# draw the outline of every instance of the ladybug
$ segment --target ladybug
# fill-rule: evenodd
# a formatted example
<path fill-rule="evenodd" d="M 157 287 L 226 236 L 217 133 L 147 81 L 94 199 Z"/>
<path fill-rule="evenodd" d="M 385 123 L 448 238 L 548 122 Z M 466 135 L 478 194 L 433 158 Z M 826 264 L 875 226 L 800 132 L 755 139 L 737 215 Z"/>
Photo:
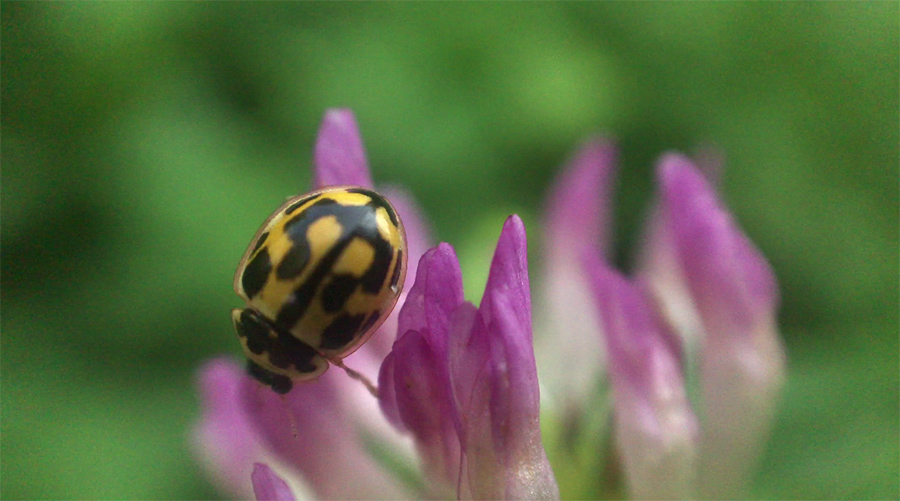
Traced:
<path fill-rule="evenodd" d="M 359 348 L 389 315 L 400 295 L 406 272 L 407 244 L 403 226 L 396 211 L 382 195 L 363 187 L 339 186 L 323 189 L 289 199 L 263 223 L 242 258 L 235 275 L 234 290 L 247 304 L 246 308 L 232 310 L 232 319 L 247 359 L 249 375 L 281 394 L 289 392 L 295 382 L 315 379 L 327 370 L 329 361 L 342 366 L 341 360 Z"/>

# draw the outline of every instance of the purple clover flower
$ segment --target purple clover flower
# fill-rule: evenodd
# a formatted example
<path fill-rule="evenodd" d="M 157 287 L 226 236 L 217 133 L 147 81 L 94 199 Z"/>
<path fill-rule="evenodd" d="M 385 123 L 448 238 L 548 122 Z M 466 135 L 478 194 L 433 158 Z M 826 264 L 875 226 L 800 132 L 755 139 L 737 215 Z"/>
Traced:
<path fill-rule="evenodd" d="M 731 218 L 704 174 L 687 158 L 672 154 L 662 157 L 657 173 L 660 197 L 647 224 L 634 278 L 628 278 L 613 269 L 604 257 L 610 244 L 610 196 L 616 157 L 612 145 L 602 140 L 587 142 L 560 177 L 552 190 L 547 211 L 544 295 L 549 298 L 543 312 L 545 326 L 567 325 L 567 329 L 548 331 L 537 340 L 542 382 L 547 385 L 545 395 L 559 407 L 551 411 L 564 422 L 584 408 L 583 402 L 598 399 L 597 382 L 607 376 L 612 389 L 616 452 L 630 495 L 637 498 L 733 497 L 742 494 L 769 429 L 784 376 L 785 356 L 776 325 L 778 287 L 772 270 Z M 705 155 L 706 176 L 717 179 L 722 164 L 716 155 Z M 698 390 L 693 402 L 688 395 L 686 377 L 696 374 Z M 576 355 L 581 373 L 570 379 L 573 346 L 582 347 Z"/>
<path fill-rule="evenodd" d="M 425 253 L 429 240 L 427 227 L 412 199 L 399 188 L 382 189 L 402 218 L 407 232 L 410 266 L 398 307 L 367 343 L 345 359 L 348 366 L 381 383 L 377 401 L 364 387 L 337 370 L 328 371 L 315 382 L 299 384 L 288 394 L 281 397 L 253 382 L 232 359 L 211 360 L 199 373 L 204 414 L 194 434 L 196 449 L 214 480 L 233 496 L 292 500 L 294 495 L 347 499 L 395 499 L 437 496 L 491 498 L 559 498 L 558 490 L 540 439 L 538 383 L 531 340 L 531 310 L 524 224 L 514 215 L 505 223 L 480 309 L 463 301 L 459 265 L 452 247 L 445 243 Z M 326 114 L 315 149 L 314 189 L 329 185 L 372 185 L 363 147 L 352 112 L 334 109 Z M 421 461 L 424 477 L 408 474 Z"/>
<path fill-rule="evenodd" d="M 611 227 L 610 207 L 615 151 L 605 140 L 589 141 L 561 175 L 548 200 L 545 223 L 545 260 L 537 351 L 532 347 L 530 290 L 524 225 L 513 215 L 503 225 L 480 307 L 464 301 L 459 263 L 452 247 L 445 243 L 429 250 L 428 227 L 411 198 L 400 189 L 382 189 L 403 218 L 409 242 L 410 264 L 403 294 L 394 312 L 370 340 L 346 360 L 348 365 L 378 382 L 377 401 L 361 385 L 335 369 L 281 397 L 257 385 L 230 359 L 211 360 L 200 372 L 204 414 L 194 433 L 195 445 L 211 477 L 230 495 L 262 499 L 451 497 L 489 499 L 559 498 L 559 489 L 544 448 L 540 426 L 540 391 L 544 391 L 545 414 L 562 423 L 585 423 L 575 418 L 588 408 L 604 405 L 597 381 L 609 377 L 614 405 L 615 451 L 632 498 L 721 497 L 739 495 L 766 434 L 783 377 L 784 355 L 776 329 L 777 283 L 766 262 L 735 225 L 705 177 L 685 158 L 670 154 L 659 163 L 660 201 L 649 219 L 635 279 L 623 276 L 604 261 Z M 315 149 L 314 188 L 338 184 L 372 185 L 362 143 L 352 112 L 332 109 L 325 117 Z M 687 397 L 692 373 L 697 372 L 700 399 Z M 708 170 L 717 175 L 719 166 L 712 160 Z M 543 386 L 539 391 L 535 352 Z M 584 470 L 583 475 L 597 477 L 601 472 Z"/>
<path fill-rule="evenodd" d="M 480 309 L 463 300 L 461 271 L 453 248 L 445 243 L 427 252 L 420 261 L 418 277 L 400 315 L 399 335 L 378 376 L 382 408 L 395 426 L 413 435 L 431 485 L 443 487 L 433 494 L 480 499 L 556 499 L 560 495 L 542 443 L 539 421 L 540 399 L 531 335 L 531 307 L 524 226 L 518 216 L 509 216 L 500 235 Z"/>

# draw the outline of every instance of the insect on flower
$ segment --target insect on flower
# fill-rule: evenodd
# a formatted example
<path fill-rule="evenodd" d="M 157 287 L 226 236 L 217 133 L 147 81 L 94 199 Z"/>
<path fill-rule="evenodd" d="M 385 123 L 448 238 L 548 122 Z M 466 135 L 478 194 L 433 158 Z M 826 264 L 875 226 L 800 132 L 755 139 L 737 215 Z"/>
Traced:
<path fill-rule="evenodd" d="M 362 345 L 388 316 L 400 295 L 406 272 L 407 244 L 403 226 L 395 210 L 384 197 L 369 189 L 351 186 L 336 186 L 291 198 L 266 220 L 256 234 L 240 262 L 234 280 L 234 291 L 247 302 L 248 308 L 232 310 L 232 318 L 248 361 L 248 372 L 256 379 L 281 394 L 289 392 L 295 382 L 315 379 L 327 370 L 329 361 L 343 368 L 353 377 L 361 377 L 340 362 Z"/>

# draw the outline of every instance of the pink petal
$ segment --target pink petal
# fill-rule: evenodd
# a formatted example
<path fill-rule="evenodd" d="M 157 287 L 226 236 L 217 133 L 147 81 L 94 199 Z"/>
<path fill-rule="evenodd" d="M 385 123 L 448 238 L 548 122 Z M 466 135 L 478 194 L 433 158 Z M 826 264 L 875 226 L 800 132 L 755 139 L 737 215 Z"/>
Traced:
<path fill-rule="evenodd" d="M 411 290 L 403 309 L 400 314 L 399 323 L 400 332 L 411 330 L 427 331 L 433 336 L 445 337 L 449 329 L 449 320 L 454 310 L 464 301 L 461 271 L 455 252 L 450 245 L 444 243 L 427 252 L 419 262 L 417 281 Z"/>
<path fill-rule="evenodd" d="M 637 269 L 643 283 L 649 287 L 665 317 L 684 342 L 685 348 L 691 359 L 698 350 L 698 344 L 705 336 L 701 319 L 697 310 L 681 265 L 679 253 L 674 241 L 671 225 L 667 224 L 661 209 L 658 204 L 653 207 L 644 230 L 643 243 L 640 249 Z M 724 152 L 712 146 L 704 146 L 695 153 L 694 157 L 700 170 L 712 186 L 719 185 L 724 167 Z"/>
<path fill-rule="evenodd" d="M 455 253 L 450 245 L 442 244 L 426 253 L 419 262 L 419 273 L 400 314 L 400 334 L 379 373 L 380 401 L 384 412 L 395 425 L 410 432 L 413 436 L 436 495 L 453 494 L 459 470 L 459 441 L 456 434 L 455 417 L 456 411 L 447 366 L 447 347 L 451 315 L 463 303 L 461 273 Z"/>
<path fill-rule="evenodd" d="M 675 249 L 674 253 L 701 321 L 704 338 L 701 347 L 701 380 L 705 417 L 701 447 L 702 458 L 699 481 L 704 490 L 701 495 L 713 497 L 734 496 L 740 493 L 764 444 L 784 377 L 785 355 L 777 329 L 776 314 L 779 300 L 776 279 L 766 260 L 739 229 L 706 180 L 685 157 L 670 154 L 661 161 L 659 171 L 661 185 L 663 218 Z"/>
<path fill-rule="evenodd" d="M 395 355 L 392 351 L 385 357 L 378 374 L 377 387 L 379 404 L 382 412 L 390 424 L 400 431 L 405 432 L 409 431 L 402 419 L 397 398 L 397 390 L 395 384 L 395 368 L 397 363 Z"/>
<path fill-rule="evenodd" d="M 514 215 L 507 219 L 499 239 L 479 312 L 480 322 L 475 322 L 469 346 L 476 348 L 488 344 L 489 362 L 479 373 L 481 382 L 475 381 L 467 409 L 460 409 L 469 416 L 463 436 L 472 496 L 478 498 L 521 498 L 538 499 L 559 497 L 558 487 L 542 444 L 540 428 L 540 398 L 531 332 L 531 309 L 525 228 L 520 218 Z M 482 354 L 474 353 L 472 358 L 479 359 Z"/>
<path fill-rule="evenodd" d="M 398 339 L 394 343 L 394 348 L 407 332 L 416 331 L 418 336 L 424 333 L 436 348 L 442 351 L 442 357 L 446 358 L 446 337 L 449 330 L 449 318 L 463 300 L 461 273 L 455 251 L 445 242 L 425 253 L 416 266 L 419 270 L 416 282 L 408 292 L 398 318 Z M 394 425 L 402 429 L 407 428 L 400 417 L 394 384 L 394 371 L 397 363 L 405 363 L 405 359 L 391 352 L 382 364 L 379 375 L 380 403 L 384 413 Z"/>
<path fill-rule="evenodd" d="M 584 251 L 598 245 L 605 250 L 609 245 L 611 226 L 612 194 L 617 152 L 611 142 L 601 139 L 594 139 L 585 143 L 557 178 L 549 195 L 545 211 L 546 216 L 545 225 L 548 254 L 558 259 L 571 258 L 577 262 Z"/>
<path fill-rule="evenodd" d="M 610 365 L 609 370 L 614 393 L 615 435 L 622 459 L 631 496 L 640 499 L 684 499 L 693 496 L 695 466 L 697 423 L 686 394 L 680 361 L 671 336 L 664 332 L 653 313 L 652 306 L 641 290 L 606 265 L 598 251 L 585 255 L 585 270 L 589 275 L 604 325 Z"/>
<path fill-rule="evenodd" d="M 641 282 L 653 296 L 661 315 L 680 338 L 688 359 L 693 359 L 694 355 L 699 349 L 699 344 L 705 336 L 700 316 L 688 287 L 670 225 L 666 223 L 665 216 L 659 206 L 654 206 L 646 223 L 643 239 L 638 258 L 637 274 Z"/>
<path fill-rule="evenodd" d="M 396 343 L 389 362 L 393 362 L 392 381 L 383 381 L 393 387 L 399 417 L 404 426 L 414 437 L 432 495 L 443 497 L 454 494 L 459 470 L 460 448 L 454 421 L 455 408 L 446 365 L 446 348 L 432 346 L 425 337 L 416 331 L 408 331 Z"/>
<path fill-rule="evenodd" d="M 353 112 L 348 109 L 331 109 L 327 111 L 319 131 L 314 154 L 314 162 L 315 166 L 313 180 L 314 190 L 333 185 L 351 185 L 372 188 L 373 183 L 370 175 L 363 143 Z"/>
<path fill-rule="evenodd" d="M 407 498 L 412 495 L 401 482 L 372 456 L 365 442 L 367 438 L 376 440 L 384 447 L 392 447 L 386 433 L 382 434 L 371 428 L 361 415 L 380 415 L 375 400 L 358 384 L 341 371 L 332 369 L 316 381 L 295 385 L 289 394 L 281 396 L 248 379 L 243 386 L 242 395 L 249 414 L 268 448 L 278 455 L 280 460 L 301 472 L 316 496 L 323 498 L 356 499 L 388 499 Z"/>
<path fill-rule="evenodd" d="M 489 369 L 490 351 L 487 331 L 476 307 L 468 302 L 464 302 L 451 317 L 450 331 L 448 343 L 448 361 L 449 373 L 457 408 L 457 432 L 463 446 L 470 441 L 467 436 L 468 424 L 473 418 L 473 397 L 477 384 L 485 380 L 484 371 Z"/>
<path fill-rule="evenodd" d="M 544 263 L 540 284 L 541 308 L 537 311 L 535 344 L 541 381 L 549 391 L 549 396 L 566 413 L 576 412 L 585 400 L 594 398 L 598 379 L 603 374 L 605 352 L 600 325 L 588 284 L 584 277 L 580 264 L 581 257 L 587 249 L 608 248 L 611 228 L 612 193 L 616 163 L 616 150 L 609 141 L 596 139 L 586 143 L 557 178 L 547 200 L 544 225 Z M 579 371 L 570 371 L 569 367 L 579 367 Z"/>
<path fill-rule="evenodd" d="M 506 432 L 517 429 L 519 425 L 530 426 L 539 411 L 539 393 L 531 331 L 531 309 L 527 259 L 527 244 L 524 226 L 518 216 L 511 216 L 505 224 L 497 246 L 480 308 L 480 314 L 489 332 L 491 345 L 491 359 L 501 372 L 496 375 L 499 386 L 496 391 L 502 392 L 498 397 L 509 403 L 508 414 L 495 416 L 504 421 L 509 420 L 509 426 L 495 426 L 497 431 Z M 514 433 L 509 438 L 513 440 L 534 438 Z M 509 392 L 509 387 L 515 388 L 515 392 Z"/>
<path fill-rule="evenodd" d="M 250 418 L 244 410 L 240 396 L 240 389 L 245 377 L 244 371 L 229 359 L 216 359 L 205 364 L 199 371 L 199 384 L 202 401 L 203 415 L 194 432 L 194 445 L 203 465 L 216 484 L 224 487 L 230 495 L 240 498 L 249 498 L 252 492 L 250 475 L 253 463 L 265 457 Z"/>
<path fill-rule="evenodd" d="M 727 327 L 736 324 L 748 325 L 759 312 L 770 312 L 778 306 L 778 291 L 774 276 L 766 261 L 737 227 L 729 214 L 721 205 L 714 191 L 686 158 L 670 154 L 661 161 L 659 175 L 661 180 L 666 211 L 681 258 L 681 262 L 706 323 L 712 323 L 714 327 Z"/>
<path fill-rule="evenodd" d="M 255 497 L 257 501 L 294 501 L 295 498 L 288 484 L 280 477 L 267 465 L 260 463 L 255 463 L 251 477 Z"/>
<path fill-rule="evenodd" d="M 519 330 L 516 334 L 516 341 L 533 354 L 531 343 L 531 304 L 527 254 L 527 239 L 524 225 L 518 215 L 512 215 L 505 222 L 495 251 L 480 308 L 482 314 L 490 326 L 494 314 L 494 306 L 499 302 L 507 303 L 515 317 L 513 320 Z"/>
<path fill-rule="evenodd" d="M 491 403 L 494 368 L 491 358 L 490 334 L 478 310 L 469 303 L 465 303 L 453 318 L 449 357 L 451 378 L 458 407 L 457 430 L 463 453 L 463 477 L 460 481 L 459 499 L 506 499 L 506 465 L 494 445 L 494 432 Z"/>

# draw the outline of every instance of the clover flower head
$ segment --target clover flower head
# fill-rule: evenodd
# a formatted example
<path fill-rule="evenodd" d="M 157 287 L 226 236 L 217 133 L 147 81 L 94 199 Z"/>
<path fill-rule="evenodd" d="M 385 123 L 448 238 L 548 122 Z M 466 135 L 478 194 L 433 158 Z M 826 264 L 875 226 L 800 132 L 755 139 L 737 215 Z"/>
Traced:
<path fill-rule="evenodd" d="M 293 499 L 295 495 L 347 499 L 406 498 L 428 496 L 495 498 L 558 498 L 558 489 L 541 443 L 538 388 L 531 336 L 531 309 L 524 226 L 517 216 L 511 216 L 503 228 L 481 307 L 463 301 L 459 265 L 452 247 L 444 243 L 428 252 L 428 228 L 411 197 L 398 188 L 383 190 L 405 223 L 411 263 L 419 260 L 419 266 L 410 268 L 399 305 L 370 341 L 346 359 L 347 364 L 373 380 L 376 374 L 380 385 L 377 399 L 340 371 L 329 371 L 314 382 L 299 384 L 282 397 L 252 381 L 229 359 L 214 360 L 201 369 L 200 386 L 205 411 L 194 433 L 195 447 L 211 475 L 230 494 L 241 497 Z M 315 149 L 314 189 L 329 185 L 372 186 L 365 154 L 352 112 L 333 109 L 326 114 Z M 423 475 L 408 473 L 421 462 Z"/>
<path fill-rule="evenodd" d="M 531 309 L 524 226 L 518 216 L 511 216 L 503 227 L 480 308 L 463 301 L 461 273 L 453 248 L 445 243 L 427 252 L 419 263 L 419 275 L 400 315 L 400 336 L 382 366 L 379 382 L 382 407 L 394 424 L 414 437 L 433 485 L 444 485 L 444 491 L 436 494 L 451 494 L 456 487 L 458 496 L 482 499 L 558 498 L 558 488 L 542 445 L 539 423 L 539 392 L 531 336 Z"/>

